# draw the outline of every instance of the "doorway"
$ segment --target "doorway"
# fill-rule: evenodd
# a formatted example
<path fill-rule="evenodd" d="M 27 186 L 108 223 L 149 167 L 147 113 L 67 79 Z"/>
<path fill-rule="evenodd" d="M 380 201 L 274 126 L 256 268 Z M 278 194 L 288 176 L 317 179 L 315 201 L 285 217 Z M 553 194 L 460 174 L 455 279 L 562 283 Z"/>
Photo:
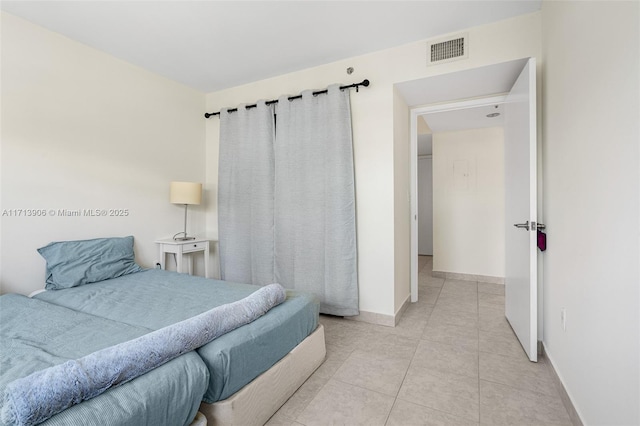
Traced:
<path fill-rule="evenodd" d="M 411 171 L 410 184 L 411 214 L 411 302 L 417 301 L 417 153 L 417 120 L 422 115 L 432 113 L 444 113 L 506 103 L 512 118 L 507 126 L 510 136 L 507 142 L 519 147 L 518 156 L 526 155 L 531 166 L 519 169 L 529 178 L 523 179 L 529 186 L 521 186 L 516 190 L 526 194 L 528 204 L 522 209 L 517 205 L 517 210 L 525 210 L 531 214 L 517 221 L 535 224 L 516 238 L 520 246 L 528 246 L 526 260 L 519 263 L 518 275 L 511 275 L 508 266 L 504 274 L 507 293 L 507 317 L 531 360 L 536 361 L 535 341 L 542 329 L 536 329 L 538 320 L 537 265 L 537 255 L 535 245 L 536 195 L 536 63 L 534 58 L 525 59 L 452 73 L 401 84 L 397 86 L 410 108 L 411 134 Z M 471 173 L 471 165 L 463 161 L 452 165 L 452 172 L 463 186 L 470 183 L 465 181 Z M 515 231 L 505 224 L 506 251 L 510 251 L 508 245 L 515 241 L 510 235 Z M 510 187 L 504 205 L 510 205 L 514 191 Z M 515 158 L 512 152 L 506 152 L 506 164 Z M 515 88 L 521 86 L 520 82 L 524 82 L 524 91 Z M 437 246 L 433 255 L 438 256 Z M 504 185 L 513 186 L 508 181 Z M 514 211 L 510 206 L 506 211 Z M 526 228 L 518 223 L 518 228 Z"/>
<path fill-rule="evenodd" d="M 500 103 L 468 109 L 422 115 L 432 132 L 434 154 L 429 162 L 433 169 L 433 212 L 426 212 L 431 216 L 433 233 L 433 272 L 436 277 L 446 278 L 446 273 L 457 273 L 456 278 L 502 283 L 505 267 L 504 262 L 505 256 L 504 153 L 503 107 Z M 425 161 L 418 155 L 418 254 L 423 254 L 421 244 L 424 239 L 422 220 L 428 215 L 422 210 L 426 207 L 422 201 L 425 177 L 422 168 Z"/>
<path fill-rule="evenodd" d="M 418 154 L 417 181 L 418 203 L 418 255 L 425 256 L 433 256 L 433 170 L 432 147 L 432 138 L 430 134 L 422 134 L 418 136 Z"/>
<path fill-rule="evenodd" d="M 473 113 L 473 111 L 479 108 L 491 110 L 494 106 L 503 104 L 506 97 L 502 95 L 464 101 L 414 108 L 411 111 L 411 164 L 412 166 L 410 184 L 411 182 L 411 211 L 416 212 L 413 217 L 417 220 L 418 202 L 417 192 L 418 188 L 417 179 L 417 145 L 419 120 L 423 120 L 421 116 L 437 115 L 446 115 L 453 118 L 444 121 L 450 120 L 451 124 L 443 126 L 452 129 L 456 128 L 453 123 L 457 123 L 458 129 L 461 123 L 464 124 Z M 411 230 L 411 302 L 417 302 L 417 278 L 418 227 L 413 220 Z M 437 248 L 434 251 L 434 257 L 438 256 Z M 438 156 L 437 151 L 431 157 Z M 433 232 L 437 235 L 437 229 Z"/>

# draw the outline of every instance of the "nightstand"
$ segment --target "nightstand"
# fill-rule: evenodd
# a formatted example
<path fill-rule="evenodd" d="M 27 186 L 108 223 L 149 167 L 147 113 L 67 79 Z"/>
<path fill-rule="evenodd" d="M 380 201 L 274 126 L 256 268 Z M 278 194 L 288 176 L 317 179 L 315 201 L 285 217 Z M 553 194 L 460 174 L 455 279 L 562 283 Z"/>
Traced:
<path fill-rule="evenodd" d="M 158 246 L 159 252 L 159 261 L 162 269 L 165 269 L 165 262 L 166 254 L 170 253 L 175 255 L 177 267 L 177 272 L 182 273 L 184 272 L 183 254 L 193 254 L 191 253 L 203 252 L 204 256 L 205 274 L 206 279 L 210 277 L 209 270 L 209 265 L 210 261 L 209 257 L 210 249 L 210 240 L 206 239 L 197 239 L 182 241 L 178 241 L 171 239 L 156 240 L 155 242 Z M 193 269 L 193 260 L 190 258 L 188 262 L 188 272 L 191 276 Z"/>

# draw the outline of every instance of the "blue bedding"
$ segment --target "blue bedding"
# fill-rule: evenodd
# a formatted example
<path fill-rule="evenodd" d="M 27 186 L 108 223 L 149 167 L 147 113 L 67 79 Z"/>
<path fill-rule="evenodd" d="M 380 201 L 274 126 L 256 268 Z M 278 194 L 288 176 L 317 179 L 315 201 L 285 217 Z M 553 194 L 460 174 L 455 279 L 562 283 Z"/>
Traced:
<path fill-rule="evenodd" d="M 256 291 L 261 287 L 245 284 L 232 283 L 152 269 L 104 281 L 67 289 L 46 291 L 33 297 L 48 302 L 116 321 L 155 330 L 196 315 L 215 307 L 241 299 Z M 226 399 L 276 363 L 316 329 L 318 322 L 319 302 L 311 295 L 288 290 L 286 301 L 272 309 L 265 316 L 220 337 L 197 350 L 210 372 L 209 384 L 203 400 L 210 403 Z"/>
<path fill-rule="evenodd" d="M 65 362 L 149 333 L 149 329 L 141 326 L 127 325 L 13 294 L 0 296 L 0 390 L 3 394 L 8 383 L 37 371 Z M 188 425 L 194 417 L 207 386 L 209 373 L 199 356 L 192 352 L 184 355 L 121 386 L 112 389 L 94 398 L 71 407 L 45 421 L 43 425 L 154 425 Z"/>

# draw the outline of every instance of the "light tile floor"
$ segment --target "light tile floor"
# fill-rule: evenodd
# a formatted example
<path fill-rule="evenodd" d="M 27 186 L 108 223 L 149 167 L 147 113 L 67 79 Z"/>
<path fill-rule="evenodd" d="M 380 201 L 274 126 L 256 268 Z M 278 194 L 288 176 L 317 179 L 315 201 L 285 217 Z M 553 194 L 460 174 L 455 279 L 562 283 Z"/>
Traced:
<path fill-rule="evenodd" d="M 325 327 L 327 357 L 324 363 L 298 390 L 268 422 L 268 426 L 357 425 L 417 426 L 422 425 L 470 425 L 487 424 L 510 425 L 572 425 L 543 358 L 537 363 L 530 363 L 504 317 L 504 286 L 500 285 L 435 278 L 431 276 L 433 258 L 421 255 L 419 262 L 419 302 L 410 305 L 395 328 L 380 326 L 322 315 L 320 321 Z"/>

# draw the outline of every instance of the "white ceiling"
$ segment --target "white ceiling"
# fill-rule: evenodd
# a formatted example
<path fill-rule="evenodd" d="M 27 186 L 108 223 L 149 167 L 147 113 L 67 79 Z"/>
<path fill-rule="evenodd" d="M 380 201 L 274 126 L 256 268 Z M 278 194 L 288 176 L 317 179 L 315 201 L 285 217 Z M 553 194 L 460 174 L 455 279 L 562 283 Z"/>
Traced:
<path fill-rule="evenodd" d="M 410 107 L 448 103 L 476 98 L 484 98 L 508 93 L 511 89 L 527 62 L 528 58 L 516 60 L 450 73 L 415 80 L 396 84 L 397 89 Z M 443 111 L 421 115 L 432 133 L 504 126 L 504 104 L 493 105 Z M 418 137 L 418 153 L 424 152 L 428 148 Z M 487 117 L 487 115 L 496 112 L 501 115 L 495 117 Z"/>
<path fill-rule="evenodd" d="M 431 113 L 421 116 L 428 125 L 432 133 L 428 134 L 419 134 L 417 142 L 418 151 L 418 155 L 432 155 L 432 137 L 434 133 L 475 129 L 504 126 L 504 104 L 497 104 L 499 105 L 483 106 L 450 111 Z M 501 114 L 496 117 L 487 117 L 487 114 L 497 113 Z"/>
<path fill-rule="evenodd" d="M 425 120 L 431 129 L 433 133 L 493 127 L 502 127 L 504 123 L 504 107 L 502 103 L 498 105 L 477 107 L 445 112 L 431 113 L 424 116 Z M 496 117 L 487 117 L 487 114 L 497 113 L 501 114 Z"/>
<path fill-rule="evenodd" d="M 448 102 L 455 100 L 485 97 L 509 92 L 526 63 L 527 59 L 523 59 L 506 62 L 450 73 L 435 76 L 396 84 L 399 93 L 403 96 L 409 107 Z"/>
<path fill-rule="evenodd" d="M 540 10 L 541 0 L 486 0 L 370 1 L 112 1 L 0 1 L 1 9 L 134 64 L 204 92 L 211 92 L 439 35 Z"/>

